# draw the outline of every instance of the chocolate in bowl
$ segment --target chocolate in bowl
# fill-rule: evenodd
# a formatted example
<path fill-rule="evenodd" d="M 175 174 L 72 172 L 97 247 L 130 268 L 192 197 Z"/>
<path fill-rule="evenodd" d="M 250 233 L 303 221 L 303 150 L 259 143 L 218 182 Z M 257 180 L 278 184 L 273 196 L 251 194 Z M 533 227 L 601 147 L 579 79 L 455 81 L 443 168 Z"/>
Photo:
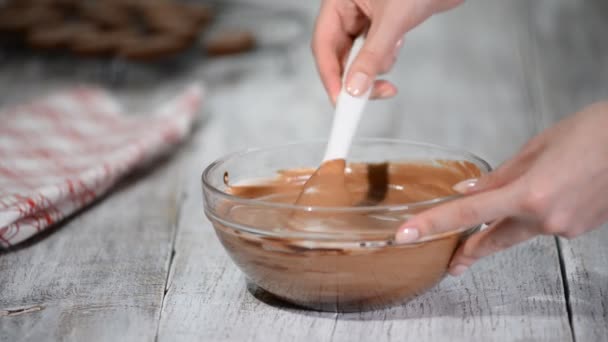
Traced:
<path fill-rule="evenodd" d="M 221 242 L 235 263 L 254 284 L 281 299 L 300 306 L 316 310 L 345 312 L 370 310 L 403 303 L 427 290 L 439 282 L 445 274 L 450 260 L 459 243 L 479 227 L 468 227 L 429 237 L 415 243 L 396 244 L 393 239 L 395 232 L 411 215 L 458 197 L 451 188 L 456 182 L 488 172 L 491 168 L 485 161 L 469 153 L 433 145 L 404 141 L 380 139 L 366 139 L 355 142 L 350 153 L 346 184 L 354 199 L 352 207 L 314 207 L 293 205 L 304 183 L 321 159 L 325 145 L 322 141 L 298 143 L 264 149 L 254 149 L 229 155 L 211 164 L 203 173 L 203 191 L 205 199 L 205 213 L 212 223 Z"/>

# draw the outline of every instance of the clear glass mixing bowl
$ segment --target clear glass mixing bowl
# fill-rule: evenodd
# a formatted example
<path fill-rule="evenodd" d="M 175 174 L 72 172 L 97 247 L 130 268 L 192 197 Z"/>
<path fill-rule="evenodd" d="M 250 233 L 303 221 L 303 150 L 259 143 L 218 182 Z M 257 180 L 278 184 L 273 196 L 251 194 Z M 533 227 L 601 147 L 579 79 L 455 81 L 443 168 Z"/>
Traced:
<path fill-rule="evenodd" d="M 462 240 L 480 227 L 466 227 L 409 244 L 396 244 L 393 240 L 395 231 L 412 215 L 458 197 L 458 195 L 432 199 L 422 202 L 387 205 L 344 207 L 307 207 L 236 197 L 228 192 L 229 186 L 258 179 L 273 178 L 278 170 L 317 167 L 324 153 L 326 141 L 312 141 L 259 149 L 250 149 L 225 156 L 207 167 L 202 176 L 205 213 L 214 226 L 217 235 L 230 256 L 251 282 L 279 298 L 303 307 L 326 311 L 363 311 L 402 303 L 427 290 L 439 282 L 445 274 L 452 255 Z M 378 139 L 363 139 L 354 142 L 349 157 L 349 162 L 379 163 L 384 162 L 432 162 L 436 160 L 455 160 L 472 162 L 484 173 L 491 171 L 489 164 L 471 153 L 429 144 L 398 140 Z M 243 212 L 282 216 L 287 212 L 319 213 L 310 224 L 310 229 L 302 230 L 289 229 L 280 222 L 260 224 L 249 215 L 233 215 L 235 208 Z M 371 218 L 385 222 L 390 229 L 379 229 L 373 226 L 357 227 L 357 234 L 345 233 L 344 227 L 332 229 L 333 218 L 344 214 L 360 217 L 362 221 Z"/>

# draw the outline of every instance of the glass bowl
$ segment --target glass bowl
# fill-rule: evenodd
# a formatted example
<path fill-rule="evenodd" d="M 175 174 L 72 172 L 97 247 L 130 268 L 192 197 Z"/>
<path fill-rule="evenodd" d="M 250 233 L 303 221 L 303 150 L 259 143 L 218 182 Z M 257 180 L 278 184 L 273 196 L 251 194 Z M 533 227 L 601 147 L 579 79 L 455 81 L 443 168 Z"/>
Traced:
<path fill-rule="evenodd" d="M 231 258 L 255 285 L 283 300 L 302 307 L 324 311 L 348 312 L 370 310 L 403 303 L 431 288 L 443 278 L 453 253 L 461 242 L 480 227 L 468 227 L 429 237 L 414 243 L 400 244 L 394 243 L 394 232 L 412 215 L 460 196 L 454 195 L 413 203 L 348 207 L 308 207 L 233 196 L 229 191 L 231 185 L 276 177 L 278 170 L 305 168 L 316 168 L 323 157 L 326 141 L 311 141 L 259 149 L 250 149 L 225 156 L 207 167 L 202 176 L 205 214 L 212 223 L 218 237 Z M 354 142 L 349 157 L 349 163 L 414 162 L 433 162 L 439 160 L 454 160 L 472 162 L 483 174 L 490 171 L 489 163 L 467 152 L 429 144 L 398 140 L 380 139 L 363 139 Z M 280 221 L 265 220 L 262 224 L 250 218 L 261 213 L 267 216 L 284 217 L 286 212 L 316 213 L 305 230 L 292 230 Z M 356 215 L 360 218 L 356 234 L 345 233 L 344 227 L 332 229 L 336 217 L 341 215 Z M 373 217 L 372 223 L 382 219 L 384 229 L 363 224 Z"/>

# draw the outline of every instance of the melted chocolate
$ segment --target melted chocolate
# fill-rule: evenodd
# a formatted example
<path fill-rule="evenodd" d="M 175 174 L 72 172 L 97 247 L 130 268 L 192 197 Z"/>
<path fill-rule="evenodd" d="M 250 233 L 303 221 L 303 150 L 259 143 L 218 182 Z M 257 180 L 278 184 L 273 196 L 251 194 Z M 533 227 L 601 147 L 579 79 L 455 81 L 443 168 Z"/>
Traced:
<path fill-rule="evenodd" d="M 444 234 L 429 241 L 405 245 L 388 245 L 397 229 L 412 214 L 431 207 L 432 203 L 402 210 L 373 210 L 388 205 L 402 205 L 431 200 L 456 194 L 451 186 L 463 180 L 480 176 L 480 171 L 474 164 L 464 161 L 432 161 L 433 162 L 376 164 L 350 164 L 344 173 L 330 173 L 311 186 L 323 187 L 323 198 L 311 197 L 305 199 L 305 206 L 331 208 L 337 205 L 352 207 L 365 206 L 368 210 L 357 212 L 308 211 L 299 209 L 245 204 L 228 204 L 221 209 L 221 217 L 229 222 L 240 224 L 265 232 L 270 236 L 236 230 L 219 222 L 214 222 L 217 234 L 235 262 L 257 285 L 281 298 L 296 304 L 315 309 L 331 311 L 355 311 L 373 309 L 407 300 L 436 284 L 444 275 L 452 255 L 464 233 L 460 231 Z M 300 197 L 305 183 L 316 170 L 309 169 L 281 170 L 276 177 L 238 185 L 229 186 L 228 193 L 241 197 L 275 203 L 292 204 L 303 201 Z M 384 242 L 378 247 L 374 247 L 374 242 Z M 344 169 L 344 165 L 337 165 L 337 169 Z M 329 188 L 338 190 L 325 191 Z"/>

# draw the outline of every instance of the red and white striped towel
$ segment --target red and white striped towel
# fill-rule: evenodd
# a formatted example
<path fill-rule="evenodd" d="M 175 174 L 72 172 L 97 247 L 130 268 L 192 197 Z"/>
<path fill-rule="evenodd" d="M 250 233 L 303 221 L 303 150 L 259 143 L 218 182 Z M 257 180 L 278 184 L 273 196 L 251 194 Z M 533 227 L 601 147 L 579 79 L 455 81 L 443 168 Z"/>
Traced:
<path fill-rule="evenodd" d="M 40 100 L 0 111 L 0 247 L 10 247 L 40 232 L 86 205 L 104 193 L 122 177 L 136 166 L 159 155 L 175 145 L 187 135 L 198 112 L 202 98 L 202 89 L 197 86 L 191 86 L 180 95 L 155 109 L 152 116 L 126 116 L 116 100 L 100 89 L 83 87 L 52 95 Z"/>

